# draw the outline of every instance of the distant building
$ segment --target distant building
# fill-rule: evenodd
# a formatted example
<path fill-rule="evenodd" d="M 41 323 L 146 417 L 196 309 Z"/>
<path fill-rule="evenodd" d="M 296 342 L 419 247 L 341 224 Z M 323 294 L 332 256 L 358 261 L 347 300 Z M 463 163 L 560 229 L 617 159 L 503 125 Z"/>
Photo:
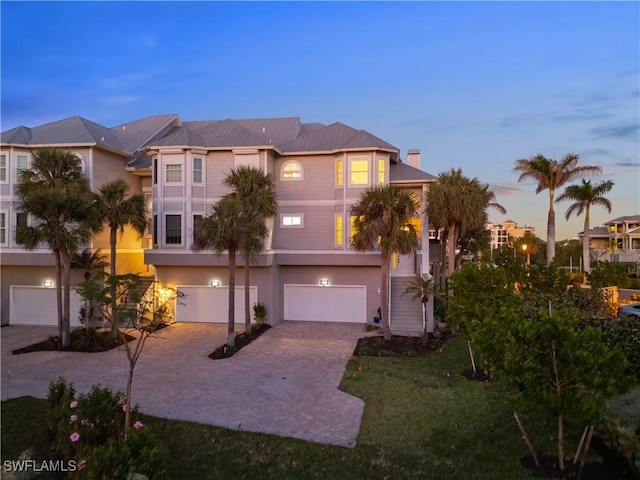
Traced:
<path fill-rule="evenodd" d="M 589 230 L 590 249 L 592 258 L 599 260 L 603 260 L 615 262 L 640 262 L 640 215 L 618 217 L 603 224 L 605 226 L 599 226 Z M 582 239 L 585 232 L 579 232 L 578 237 Z"/>
<path fill-rule="evenodd" d="M 511 220 L 507 220 L 501 224 L 495 224 L 489 221 L 486 225 L 486 229 L 491 232 L 491 250 L 496 249 L 509 242 L 509 238 L 521 238 L 527 232 L 531 232 L 532 234 L 535 232 L 535 228 L 529 226 L 519 227 L 517 223 Z"/>

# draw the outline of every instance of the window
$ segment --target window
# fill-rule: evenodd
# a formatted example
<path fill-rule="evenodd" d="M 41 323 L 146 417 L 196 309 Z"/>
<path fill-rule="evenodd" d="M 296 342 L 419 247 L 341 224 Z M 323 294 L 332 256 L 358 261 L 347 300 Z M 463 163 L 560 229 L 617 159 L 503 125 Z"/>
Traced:
<path fill-rule="evenodd" d="M 157 215 L 153 215 L 152 230 L 152 242 L 155 246 L 158 242 L 157 241 Z"/>
<path fill-rule="evenodd" d="M 0 155 L 0 182 L 6 182 L 7 180 L 7 174 L 6 159 L 6 155 L 2 154 L 4 155 Z"/>
<path fill-rule="evenodd" d="M 336 186 L 342 186 L 343 184 L 343 161 L 341 160 L 337 160 L 336 165 Z"/>
<path fill-rule="evenodd" d="M 414 217 L 410 219 L 408 223 L 414 226 L 417 235 L 420 236 L 422 232 L 421 227 L 421 219 L 418 217 Z"/>
<path fill-rule="evenodd" d="M 19 179 L 21 172 L 26 170 L 29 168 L 29 164 L 28 157 L 25 155 L 17 155 L 16 168 L 16 179 Z"/>
<path fill-rule="evenodd" d="M 302 214 L 298 214 L 292 215 L 288 214 L 281 216 L 281 226 L 284 227 L 299 228 L 303 227 L 303 218 Z"/>
<path fill-rule="evenodd" d="M 193 158 L 193 180 L 192 178 L 193 183 L 202 183 L 203 175 L 203 167 L 202 158 Z"/>
<path fill-rule="evenodd" d="M 203 215 L 194 215 L 193 218 L 193 239 L 194 243 L 198 234 L 203 217 Z"/>
<path fill-rule="evenodd" d="M 335 237 L 336 245 L 342 245 L 343 243 L 343 219 L 342 215 L 336 215 Z"/>
<path fill-rule="evenodd" d="M 378 184 L 383 184 L 385 183 L 385 179 L 386 161 L 384 158 L 379 158 L 378 161 Z"/>
<path fill-rule="evenodd" d="M 28 226 L 28 214 L 24 212 L 16 212 L 16 228 L 20 227 L 24 227 Z"/>
<path fill-rule="evenodd" d="M 354 216 L 350 216 L 350 240 L 352 241 L 354 236 L 356 232 L 355 221 L 356 217 Z"/>
<path fill-rule="evenodd" d="M 159 159 L 155 158 L 153 160 L 153 184 L 157 184 L 158 178 L 158 160 Z"/>
<path fill-rule="evenodd" d="M 165 179 L 166 183 L 182 183 L 182 165 L 178 164 L 166 164 L 166 170 Z"/>
<path fill-rule="evenodd" d="M 181 219 L 181 215 L 165 215 L 165 235 L 166 233 L 165 242 L 167 244 L 182 244 L 181 234 L 182 230 Z"/>
<path fill-rule="evenodd" d="M 0 214 L 0 244 L 6 244 L 6 214 L 2 211 Z"/>
<path fill-rule="evenodd" d="M 284 180 L 302 180 L 303 176 L 303 170 L 301 165 L 297 162 L 293 161 L 289 161 L 283 165 L 281 172 L 281 178 Z"/>
<path fill-rule="evenodd" d="M 350 185 L 368 185 L 369 181 L 369 176 L 368 172 L 369 166 L 369 160 L 365 159 L 351 159 L 350 162 Z"/>

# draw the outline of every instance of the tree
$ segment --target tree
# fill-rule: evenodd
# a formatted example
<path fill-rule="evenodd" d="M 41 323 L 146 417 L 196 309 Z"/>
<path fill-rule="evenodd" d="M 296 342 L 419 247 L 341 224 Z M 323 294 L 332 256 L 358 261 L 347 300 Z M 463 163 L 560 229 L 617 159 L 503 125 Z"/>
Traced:
<path fill-rule="evenodd" d="M 250 264 L 255 255 L 260 254 L 264 248 L 264 239 L 268 236 L 267 219 L 274 217 L 277 212 L 277 201 L 275 191 L 275 185 L 271 174 L 266 174 L 260 169 L 248 166 L 241 166 L 228 172 L 223 182 L 227 186 L 233 188 L 235 195 L 243 202 L 245 211 L 253 210 L 256 215 L 262 217 L 262 221 L 256 222 L 255 229 L 245 231 L 246 235 L 242 242 L 241 249 L 245 260 L 244 272 L 245 331 L 249 331 L 251 327 L 250 282 Z"/>
<path fill-rule="evenodd" d="M 85 281 L 90 279 L 95 272 L 101 271 L 110 264 L 104 260 L 104 256 L 97 251 L 91 251 L 88 247 L 81 252 L 73 254 L 71 258 L 71 269 L 80 269 L 84 270 L 84 277 Z M 92 322 L 94 318 L 95 304 L 88 299 L 84 298 L 80 313 L 80 321 L 85 325 L 85 336 L 87 343 L 89 340 L 89 334 L 92 328 Z"/>
<path fill-rule="evenodd" d="M 425 212 L 432 226 L 436 229 L 442 229 L 446 231 L 447 244 L 448 274 L 453 273 L 456 269 L 456 247 L 461 238 L 472 238 L 479 230 L 484 229 L 487 218 L 487 208 L 492 207 L 497 209 L 502 213 L 507 213 L 503 206 L 495 202 L 495 194 L 489 190 L 488 185 L 482 183 L 476 178 L 471 179 L 463 175 L 461 169 L 452 169 L 447 172 L 441 172 L 436 183 L 430 186 L 428 191 Z"/>
<path fill-rule="evenodd" d="M 65 348 L 70 346 L 70 298 L 71 282 L 70 278 L 71 256 L 84 244 L 89 242 L 92 233 L 91 194 L 88 180 L 83 175 L 80 159 L 74 153 L 51 148 L 37 150 L 33 156 L 31 168 L 20 172 L 16 192 L 19 210 L 31 216 L 35 220 L 33 225 L 17 227 L 15 236 L 16 242 L 28 250 L 32 250 L 42 243 L 46 243 L 54 254 L 56 266 L 56 291 L 59 339 L 59 347 Z"/>
<path fill-rule="evenodd" d="M 580 215 L 584 212 L 584 221 L 582 254 L 583 258 L 583 268 L 585 273 L 590 273 L 590 257 L 589 253 L 590 237 L 589 233 L 590 223 L 590 209 L 592 205 L 604 206 L 610 214 L 612 208 L 610 200 L 602 196 L 611 190 L 614 184 L 612 181 L 603 181 L 593 185 L 588 181 L 582 179 L 581 184 L 566 187 L 564 192 L 556 199 L 556 203 L 565 200 L 571 200 L 575 202 L 570 205 L 565 214 L 567 221 L 573 214 Z"/>
<path fill-rule="evenodd" d="M 414 301 L 418 300 L 422 303 L 423 325 L 425 335 L 433 326 L 429 327 L 427 324 L 427 307 L 430 296 L 434 295 L 435 291 L 435 284 L 433 279 L 419 274 L 416 274 L 414 278 L 410 281 L 405 282 L 405 289 L 401 296 L 408 294 L 412 294 L 411 300 Z"/>
<path fill-rule="evenodd" d="M 381 261 L 381 303 L 382 315 L 381 326 L 385 339 L 389 340 L 391 336 L 388 314 L 389 310 L 389 296 L 388 292 L 390 264 L 392 253 L 407 254 L 416 251 L 418 244 L 416 228 L 409 222 L 418 215 L 418 200 L 411 193 L 393 186 L 372 186 L 360 194 L 358 201 L 351 207 L 350 214 L 354 219 L 353 223 L 354 231 L 350 243 L 355 250 L 362 252 L 380 249 Z"/>
<path fill-rule="evenodd" d="M 229 291 L 228 310 L 228 325 L 227 346 L 233 349 L 235 345 L 235 286 L 236 254 L 242 247 L 248 231 L 257 232 L 262 224 L 264 227 L 264 218 L 252 209 L 247 210 L 241 198 L 234 194 L 230 194 L 225 196 L 212 207 L 211 215 L 203 218 L 196 233 L 193 246 L 194 250 L 211 249 L 219 255 L 226 251 L 228 252 L 229 275 L 228 280 Z"/>
<path fill-rule="evenodd" d="M 514 172 L 520 172 L 518 183 L 528 178 L 537 182 L 536 195 L 544 190 L 549 190 L 549 206 L 547 226 L 547 264 L 551 263 L 555 256 L 555 222 L 554 199 L 555 191 L 570 181 L 584 174 L 599 173 L 603 170 L 599 167 L 586 165 L 578 166 L 579 158 L 577 154 L 568 153 L 559 161 L 549 159 L 540 154 L 528 159 L 520 159 L 515 162 Z"/>

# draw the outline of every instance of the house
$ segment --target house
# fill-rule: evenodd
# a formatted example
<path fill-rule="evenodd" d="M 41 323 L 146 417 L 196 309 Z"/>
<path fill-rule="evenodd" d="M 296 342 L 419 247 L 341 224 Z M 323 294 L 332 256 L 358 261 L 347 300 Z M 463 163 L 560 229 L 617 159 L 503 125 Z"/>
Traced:
<path fill-rule="evenodd" d="M 180 290 L 185 296 L 175 307 L 175 321 L 227 322 L 227 257 L 209 252 L 192 250 L 193 234 L 198 222 L 229 189 L 221 183 L 229 169 L 247 164 L 273 174 L 280 211 L 269 226 L 270 234 L 264 250 L 257 258 L 251 272 L 251 299 L 266 304 L 269 321 L 288 320 L 366 322 L 374 318 L 380 304 L 380 259 L 378 253 L 357 253 L 348 245 L 351 228 L 349 210 L 361 192 L 374 185 L 395 184 L 414 193 L 420 200 L 435 177 L 420 170 L 420 152 L 409 150 L 406 163 L 402 162 L 397 148 L 370 133 L 341 124 L 302 123 L 299 118 L 280 118 L 204 121 L 183 121 L 176 115 L 158 115 L 108 128 L 77 116 L 32 128 L 20 127 L 2 133 L 0 161 L 0 235 L 2 250 L 2 323 L 33 323 L 33 313 L 43 312 L 24 300 L 26 293 L 43 290 L 44 280 L 53 278 L 53 256 L 45 249 L 27 253 L 15 244 L 12 233 L 19 221 L 27 221 L 15 208 L 13 193 L 17 170 L 28 167 L 33 150 L 47 145 L 62 148 L 78 155 L 94 190 L 116 178 L 124 178 L 135 192 L 144 192 L 147 199 L 150 229 L 143 238 L 128 230 L 118 244 L 118 269 L 152 276 L 162 284 Z M 396 288 L 415 273 L 429 271 L 428 228 L 420 229 L 421 249 L 414 255 L 400 256 L 393 271 Z M 413 331 L 422 330 L 421 315 L 398 313 L 390 317 L 394 330 Z M 107 232 L 95 237 L 90 248 L 108 251 Z M 244 319 L 243 286 L 237 286 L 237 321 Z M 408 301 L 392 291 L 392 305 Z"/>
<path fill-rule="evenodd" d="M 521 238 L 528 232 L 533 234 L 535 231 L 535 227 L 526 226 L 522 227 L 518 226 L 517 222 L 510 220 L 508 220 L 499 225 L 489 222 L 485 226 L 487 230 L 490 230 L 491 236 L 490 244 L 492 250 L 500 247 L 508 242 L 510 238 Z"/>
<path fill-rule="evenodd" d="M 611 261 L 616 262 L 640 262 L 640 215 L 630 215 L 616 218 L 604 223 L 604 226 L 599 226 L 589 230 L 589 239 L 591 254 L 594 259 Z M 585 232 L 579 232 L 579 238 L 583 238 Z"/>

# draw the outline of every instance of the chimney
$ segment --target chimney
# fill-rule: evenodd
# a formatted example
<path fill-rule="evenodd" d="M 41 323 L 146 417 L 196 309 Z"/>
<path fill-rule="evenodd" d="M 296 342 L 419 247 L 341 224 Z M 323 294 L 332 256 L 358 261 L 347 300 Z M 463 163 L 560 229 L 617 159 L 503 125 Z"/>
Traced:
<path fill-rule="evenodd" d="M 407 164 L 415 168 L 420 169 L 420 150 L 418 149 L 409 149 L 407 153 Z"/>

